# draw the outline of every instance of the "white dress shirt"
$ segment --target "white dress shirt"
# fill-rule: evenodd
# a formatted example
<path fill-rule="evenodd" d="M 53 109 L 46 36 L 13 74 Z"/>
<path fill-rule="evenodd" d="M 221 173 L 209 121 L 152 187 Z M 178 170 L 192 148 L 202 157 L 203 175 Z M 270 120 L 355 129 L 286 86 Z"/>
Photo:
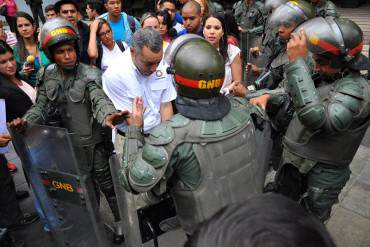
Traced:
<path fill-rule="evenodd" d="M 163 59 L 154 73 L 148 76 L 142 75 L 134 64 L 132 60 L 130 49 L 128 49 L 113 61 L 102 76 L 103 84 L 103 89 L 118 110 L 126 110 L 131 111 L 133 102 L 136 96 L 141 96 L 146 110 L 144 114 L 144 132 L 148 132 L 161 122 L 160 109 L 160 104 L 174 100 L 177 95 L 173 83 L 173 77 L 165 71 L 167 67 Z"/>

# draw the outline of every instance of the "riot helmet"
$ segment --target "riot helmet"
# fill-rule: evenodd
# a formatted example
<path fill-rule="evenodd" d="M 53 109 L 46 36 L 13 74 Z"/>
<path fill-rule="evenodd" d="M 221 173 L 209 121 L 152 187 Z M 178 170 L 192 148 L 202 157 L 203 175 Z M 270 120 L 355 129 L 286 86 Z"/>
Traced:
<path fill-rule="evenodd" d="M 264 8 L 265 12 L 269 13 L 271 12 L 277 8 L 281 5 L 287 2 L 287 0 L 266 0 L 264 4 Z"/>
<path fill-rule="evenodd" d="M 310 19 L 315 17 L 315 11 L 312 5 L 302 0 L 292 0 L 282 4 L 273 11 L 269 20 L 269 24 L 273 29 L 281 25 L 293 25 L 295 27 L 304 22 Z"/>
<path fill-rule="evenodd" d="M 166 49 L 165 56 L 165 60 L 170 66 L 168 71 L 174 75 L 174 79 L 176 83 L 178 95 L 176 101 L 176 105 L 179 112 L 185 116 L 193 119 L 210 120 L 216 120 L 220 119 L 228 113 L 230 109 L 230 104 L 227 98 L 219 92 L 224 81 L 225 71 L 225 67 L 223 58 L 216 48 L 200 36 L 191 34 L 181 36 L 173 41 L 170 46 Z"/>
<path fill-rule="evenodd" d="M 77 54 L 79 50 L 78 43 L 79 37 L 78 32 L 74 26 L 68 21 L 63 18 L 57 17 L 46 22 L 43 26 L 41 32 L 40 38 L 41 48 L 45 53 L 49 59 L 49 60 L 53 61 L 52 50 L 56 45 L 66 42 L 70 41 L 75 43 L 76 50 Z"/>
<path fill-rule="evenodd" d="M 304 23 L 298 27 L 295 32 L 298 32 L 302 27 L 305 32 L 307 37 L 307 48 L 312 53 L 321 56 L 327 60 L 333 68 L 339 68 L 348 67 L 357 70 L 369 69 L 370 65 L 368 58 L 361 54 L 363 47 L 363 32 L 356 23 L 348 19 L 343 18 L 326 17 L 328 18 L 318 17 Z"/>

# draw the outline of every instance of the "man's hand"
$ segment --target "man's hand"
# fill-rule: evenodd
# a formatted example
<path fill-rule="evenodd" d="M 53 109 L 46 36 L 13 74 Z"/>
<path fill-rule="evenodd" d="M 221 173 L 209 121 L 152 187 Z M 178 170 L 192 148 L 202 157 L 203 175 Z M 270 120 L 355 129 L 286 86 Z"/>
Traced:
<path fill-rule="evenodd" d="M 23 73 L 26 77 L 29 77 L 35 70 L 34 66 L 33 66 L 29 64 L 24 64 L 22 69 Z"/>
<path fill-rule="evenodd" d="M 261 49 L 258 47 L 254 47 L 250 48 L 250 53 L 255 57 L 257 57 L 261 55 Z"/>
<path fill-rule="evenodd" d="M 21 118 L 17 118 L 15 119 L 9 123 L 8 122 L 8 127 L 16 130 L 20 132 L 24 131 L 27 125 L 27 124 L 26 120 L 25 120 Z"/>
<path fill-rule="evenodd" d="M 144 122 L 143 120 L 143 116 L 145 109 L 144 109 L 142 97 L 137 96 L 134 100 L 132 107 L 132 111 L 128 119 L 127 120 L 128 125 L 135 126 L 140 128 L 143 127 Z"/>
<path fill-rule="evenodd" d="M 245 97 L 247 90 L 243 84 L 239 81 L 233 81 L 228 88 L 229 92 L 235 95 L 236 96 L 241 97 Z"/>
<path fill-rule="evenodd" d="M 108 115 L 105 119 L 105 125 L 113 129 L 115 125 L 122 123 L 124 120 L 128 118 L 130 113 L 127 111 L 121 111 L 123 112 L 118 112 Z"/>
<path fill-rule="evenodd" d="M 287 45 L 287 52 L 289 60 L 290 61 L 294 61 L 300 58 L 305 58 L 307 55 L 308 51 L 306 41 L 307 43 L 307 39 L 305 31 L 301 29 L 300 28 L 299 33 L 292 33 L 289 41 Z"/>
<path fill-rule="evenodd" d="M 11 139 L 11 136 L 7 134 L 0 134 L 0 147 L 4 147 L 8 144 Z"/>
<path fill-rule="evenodd" d="M 260 70 L 255 64 L 249 63 L 246 66 L 246 72 L 248 75 L 249 71 L 252 75 L 256 76 L 259 76 L 260 74 Z"/>
<path fill-rule="evenodd" d="M 90 25 L 90 32 L 96 33 L 98 28 L 98 26 L 101 21 L 100 19 L 95 19 Z"/>
<path fill-rule="evenodd" d="M 269 94 L 266 94 L 250 99 L 250 103 L 252 104 L 260 107 L 264 110 L 265 110 L 267 105 L 270 98 L 270 95 Z"/>

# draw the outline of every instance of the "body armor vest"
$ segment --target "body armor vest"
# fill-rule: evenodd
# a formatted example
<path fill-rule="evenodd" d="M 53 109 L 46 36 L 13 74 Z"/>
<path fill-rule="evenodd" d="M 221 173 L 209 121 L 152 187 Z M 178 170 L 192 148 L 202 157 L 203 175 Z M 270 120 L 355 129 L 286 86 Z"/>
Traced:
<path fill-rule="evenodd" d="M 185 231 L 190 234 L 194 231 L 196 225 L 211 216 L 226 205 L 244 200 L 252 194 L 262 193 L 267 168 L 270 146 L 270 130 L 266 121 L 262 121 L 263 131 L 256 129 L 252 117 L 255 107 L 249 105 L 242 99 L 232 99 L 231 104 L 231 110 L 224 118 L 218 121 L 211 121 L 191 120 L 181 115 L 176 115 L 168 122 L 173 130 L 173 140 L 168 144 L 164 146 L 170 158 L 176 147 L 182 143 L 192 143 L 194 152 L 200 167 L 200 183 L 193 189 L 186 188 L 180 180 L 175 180 L 171 191 L 176 207 L 179 220 Z M 150 137 L 147 143 L 155 144 Z"/>
<path fill-rule="evenodd" d="M 354 116 L 351 126 L 346 131 L 329 131 L 322 128 L 314 130 L 306 128 L 300 121 L 296 114 L 294 116 L 289 126 L 283 141 L 285 148 L 291 152 L 301 157 L 327 164 L 345 166 L 350 164 L 355 154 L 370 123 L 370 86 L 367 80 L 359 76 L 354 76 L 350 78 L 355 84 L 361 84 L 363 99 L 359 113 Z M 336 82 L 322 86 L 317 88 L 323 103 L 327 105 L 332 96 L 337 93 L 338 86 Z M 347 86 L 347 90 L 351 90 L 351 87 Z M 342 94 L 345 89 L 341 88 Z M 348 95 L 352 95 L 349 91 Z"/>
<path fill-rule="evenodd" d="M 102 141 L 101 132 L 102 134 L 101 125 L 94 120 L 89 97 L 86 91 L 87 84 L 92 81 L 87 70 L 91 69 L 87 65 L 79 64 L 76 69 L 74 76 L 73 76 L 65 81 L 58 72 L 57 68 L 54 63 L 46 68 L 43 77 L 47 96 L 50 101 L 46 111 L 46 124 L 61 127 L 68 129 L 70 133 L 75 133 L 79 135 L 83 146 L 91 146 Z"/>

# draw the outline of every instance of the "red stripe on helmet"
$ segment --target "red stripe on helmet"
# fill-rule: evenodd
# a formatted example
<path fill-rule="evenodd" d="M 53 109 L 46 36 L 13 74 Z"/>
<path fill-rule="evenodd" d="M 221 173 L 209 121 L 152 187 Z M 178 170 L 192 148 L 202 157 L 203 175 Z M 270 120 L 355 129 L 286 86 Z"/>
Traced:
<path fill-rule="evenodd" d="M 340 50 L 335 46 L 321 39 L 319 39 L 317 45 L 318 46 L 323 49 L 327 52 L 331 53 L 338 56 L 340 55 Z"/>
<path fill-rule="evenodd" d="M 175 81 L 179 84 L 187 87 L 196 88 L 198 89 L 199 87 L 199 81 L 197 80 L 188 79 L 177 74 L 175 74 Z"/>
<path fill-rule="evenodd" d="M 360 42 L 357 46 L 349 50 L 348 54 L 351 56 L 354 56 L 361 52 L 363 48 L 363 42 Z"/>
<path fill-rule="evenodd" d="M 46 36 L 44 39 L 44 40 L 42 44 L 42 48 L 46 48 L 45 47 L 49 41 L 51 39 L 56 36 L 60 34 L 70 34 L 74 36 L 76 36 L 76 32 L 71 28 L 67 27 L 61 27 L 63 28 L 59 28 L 52 31 L 47 35 Z M 52 33 L 58 30 L 59 29 L 64 29 L 67 31 L 63 33 Z"/>

